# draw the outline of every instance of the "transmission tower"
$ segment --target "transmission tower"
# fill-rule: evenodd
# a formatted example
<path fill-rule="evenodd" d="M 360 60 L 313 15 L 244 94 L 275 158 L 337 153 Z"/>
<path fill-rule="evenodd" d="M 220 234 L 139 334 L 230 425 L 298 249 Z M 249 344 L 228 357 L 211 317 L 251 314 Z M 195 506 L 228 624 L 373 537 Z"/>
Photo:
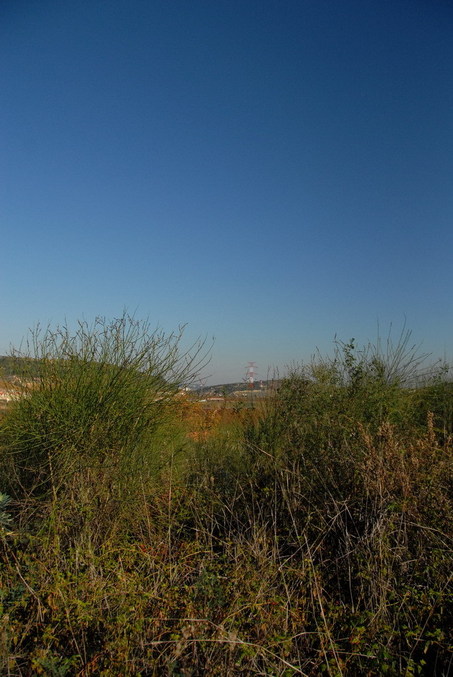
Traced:
<path fill-rule="evenodd" d="M 248 364 L 246 368 L 246 375 L 245 380 L 247 383 L 249 388 L 252 389 L 254 388 L 255 377 L 257 372 L 256 366 L 257 368 L 257 366 L 255 362 L 248 362 Z"/>

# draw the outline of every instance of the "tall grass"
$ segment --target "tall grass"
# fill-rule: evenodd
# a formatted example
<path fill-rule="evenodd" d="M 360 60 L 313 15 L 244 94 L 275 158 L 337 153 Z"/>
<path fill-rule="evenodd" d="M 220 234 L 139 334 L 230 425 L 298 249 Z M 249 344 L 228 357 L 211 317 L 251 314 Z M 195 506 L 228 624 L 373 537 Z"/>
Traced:
<path fill-rule="evenodd" d="M 28 381 L 26 396 L 14 403 L 1 424 L 2 486 L 11 496 L 7 530 L 0 531 L 1 582 L 0 671 L 6 675 L 425 675 L 448 675 L 451 671 L 451 532 L 452 522 L 451 425 L 452 389 L 438 371 L 417 380 L 421 368 L 407 344 L 390 353 L 339 343 L 335 357 L 294 369 L 258 410 L 243 413 L 215 425 L 213 416 L 197 436 L 190 427 L 201 414 L 197 404 L 192 418 L 173 394 L 188 368 L 159 337 L 159 350 L 149 351 L 145 361 L 134 361 L 143 351 L 124 352 L 124 322 L 96 335 L 96 350 L 84 353 L 85 340 L 69 341 L 40 343 L 38 380 Z"/>

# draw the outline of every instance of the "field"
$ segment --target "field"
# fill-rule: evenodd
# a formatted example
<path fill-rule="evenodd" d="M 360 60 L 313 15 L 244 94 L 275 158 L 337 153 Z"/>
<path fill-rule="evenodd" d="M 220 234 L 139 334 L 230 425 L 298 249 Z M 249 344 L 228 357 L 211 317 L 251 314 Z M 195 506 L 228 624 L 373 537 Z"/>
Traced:
<path fill-rule="evenodd" d="M 453 389 L 445 366 L 425 370 L 405 334 L 395 346 L 358 348 L 353 341 L 337 344 L 334 356 L 294 368 L 267 397 L 245 403 L 226 397 L 214 407 L 179 391 L 178 385 L 196 371 L 199 359 L 177 353 L 179 336 L 165 337 L 126 318 L 90 329 L 82 324 L 74 337 L 64 329 L 39 337 L 29 359 L 21 359 L 23 395 L 0 413 L 0 674 L 13 676 L 46 675 L 114 676 L 289 675 L 452 675 L 452 477 Z"/>

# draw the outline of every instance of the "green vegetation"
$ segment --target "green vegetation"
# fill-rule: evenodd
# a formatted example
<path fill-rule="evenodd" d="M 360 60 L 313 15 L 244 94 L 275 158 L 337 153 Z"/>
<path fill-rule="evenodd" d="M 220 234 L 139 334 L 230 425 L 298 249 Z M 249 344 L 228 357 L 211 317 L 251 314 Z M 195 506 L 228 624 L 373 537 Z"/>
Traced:
<path fill-rule="evenodd" d="M 22 374 L 23 396 L 9 406 L 0 423 L 0 582 L 0 673 L 7 675 L 175 675 L 372 675 L 449 675 L 452 667 L 451 639 L 452 613 L 451 582 L 453 389 L 443 366 L 423 373 L 421 361 L 405 333 L 396 346 L 356 348 L 354 341 L 338 344 L 333 358 L 293 369 L 276 391 L 253 409 L 229 410 L 204 435 L 192 435 L 191 407 L 199 417 L 199 405 L 177 396 L 178 386 L 194 375 L 203 349 L 199 344 L 190 355 L 179 353 L 181 334 L 168 337 L 126 317 L 109 324 L 100 319 L 92 329 L 82 323 L 73 336 L 66 328 L 34 334 L 28 357 L 34 376 Z"/>

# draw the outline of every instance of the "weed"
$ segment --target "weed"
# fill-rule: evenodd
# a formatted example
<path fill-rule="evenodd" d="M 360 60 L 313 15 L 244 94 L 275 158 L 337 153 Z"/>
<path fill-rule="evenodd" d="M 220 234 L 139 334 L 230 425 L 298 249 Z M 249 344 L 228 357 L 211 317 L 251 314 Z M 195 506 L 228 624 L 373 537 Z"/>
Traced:
<path fill-rule="evenodd" d="M 355 342 L 338 343 L 336 357 L 294 369 L 259 409 L 205 413 L 199 404 L 173 397 L 190 361 L 178 362 L 174 340 L 140 331 L 125 318 L 110 324 L 96 323 L 94 334 L 83 323 L 73 338 L 65 329 L 46 334 L 33 353 L 28 379 L 22 376 L 24 396 L 12 404 L 0 422 L 1 484 L 13 498 L 14 530 L 0 540 L 0 664 L 3 675 L 226 675 L 419 675 L 447 677 L 451 669 L 452 470 L 451 421 L 453 389 L 438 372 L 417 382 L 420 364 L 405 338 L 402 347 L 356 349 Z M 9 529 L 9 514 L 1 519 Z"/>

